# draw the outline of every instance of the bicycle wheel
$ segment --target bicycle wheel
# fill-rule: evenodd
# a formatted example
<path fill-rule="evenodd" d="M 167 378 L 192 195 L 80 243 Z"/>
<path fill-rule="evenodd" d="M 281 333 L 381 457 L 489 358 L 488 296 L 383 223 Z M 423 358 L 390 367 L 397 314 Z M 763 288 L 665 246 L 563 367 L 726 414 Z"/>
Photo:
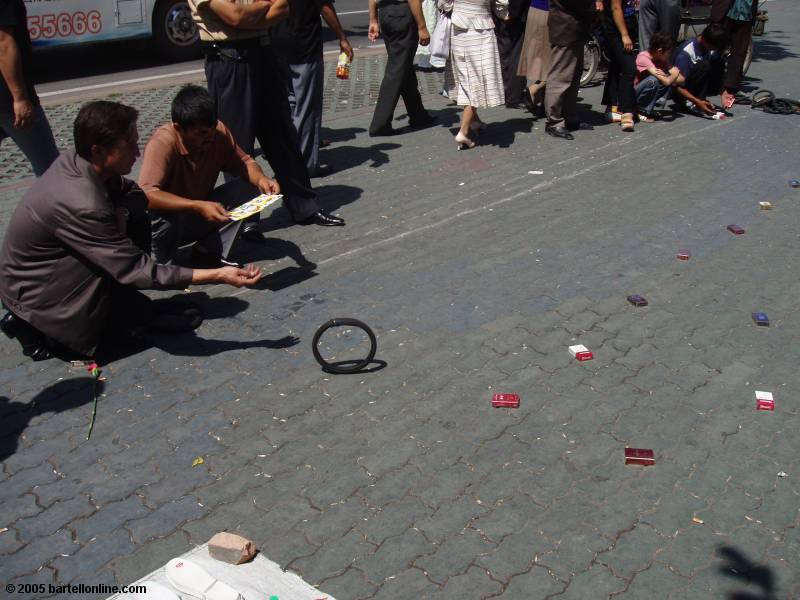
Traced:
<path fill-rule="evenodd" d="M 753 40 L 751 39 L 748 47 L 743 66 L 743 75 L 746 74 L 751 65 L 753 57 Z"/>
<path fill-rule="evenodd" d="M 584 50 L 583 70 L 580 81 L 580 87 L 584 87 L 592 82 L 598 71 L 600 60 L 600 48 L 596 41 L 592 40 L 585 45 Z"/>

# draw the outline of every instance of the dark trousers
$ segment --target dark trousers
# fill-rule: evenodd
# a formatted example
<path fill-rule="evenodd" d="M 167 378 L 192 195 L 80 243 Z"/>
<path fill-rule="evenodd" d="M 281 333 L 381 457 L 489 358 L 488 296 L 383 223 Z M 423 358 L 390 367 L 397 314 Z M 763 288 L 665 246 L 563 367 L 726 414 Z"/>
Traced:
<path fill-rule="evenodd" d="M 705 58 L 697 62 L 687 79 L 684 85 L 686 89 L 699 99 L 705 99 L 709 96 L 720 94 L 724 72 L 724 61 L 719 57 L 712 57 L 710 58 Z"/>
<path fill-rule="evenodd" d="M 544 103 L 547 116 L 547 125 L 553 127 L 563 126 L 567 123 L 577 123 L 579 119 L 576 111 L 577 107 L 577 99 L 580 83 L 580 78 L 583 68 L 583 62 L 584 44 L 580 42 L 572 46 L 563 46 L 551 45 L 551 66 L 546 80 L 545 99 Z"/>
<path fill-rule="evenodd" d="M 506 104 L 519 104 L 522 100 L 522 91 L 525 86 L 525 79 L 516 74 L 519 65 L 525 30 L 525 19 L 517 19 L 507 22 L 494 17 L 495 27 L 495 33 L 497 41 L 504 87 Z"/>
<path fill-rule="evenodd" d="M 424 120 L 427 114 L 422 103 L 413 62 L 419 40 L 417 27 L 407 3 L 400 3 L 378 8 L 381 32 L 387 51 L 387 62 L 369 132 L 372 135 L 391 127 L 394 111 L 401 95 L 411 122 Z"/>
<path fill-rule="evenodd" d="M 319 210 L 316 193 L 312 189 L 307 167 L 300 152 L 297 136 L 291 117 L 286 88 L 271 48 L 260 46 L 257 40 L 241 44 L 223 46 L 218 50 L 206 48 L 205 72 L 209 91 L 216 103 L 219 118 L 231 131 L 238 145 L 247 152 L 252 154 L 257 140 L 280 185 L 285 204 L 293 220 L 299 222 L 311 216 Z"/>
<path fill-rule="evenodd" d="M 609 64 L 602 102 L 607 106 L 618 106 L 620 113 L 632 113 L 634 108 L 634 81 L 637 73 L 635 61 L 637 53 L 626 53 L 619 32 L 616 27 L 611 31 L 607 29 L 605 33 L 606 42 L 605 47 L 606 53 L 609 59 Z M 634 42 L 637 38 L 636 20 L 626 20 L 629 34 Z"/>
<path fill-rule="evenodd" d="M 673 40 L 677 39 L 680 27 L 681 0 L 641 0 L 639 14 L 639 29 L 638 33 L 640 50 L 644 51 L 649 49 L 650 38 L 658 31 L 669 33 Z"/>
<path fill-rule="evenodd" d="M 723 88 L 733 93 L 739 91 L 743 74 L 743 69 L 747 53 L 752 37 L 752 22 L 748 21 L 737 21 L 726 17 L 721 23 L 730 37 L 731 50 L 728 59 L 723 84 Z"/>
<path fill-rule="evenodd" d="M 287 83 L 288 97 L 293 123 L 298 134 L 299 146 L 304 160 L 311 174 L 319 167 L 319 151 L 323 106 L 324 84 L 324 65 L 322 55 L 316 61 L 307 63 L 289 63 L 283 60 L 279 60 L 281 70 Z"/>
<path fill-rule="evenodd" d="M 39 177 L 46 171 L 59 154 L 50 125 L 42 107 L 37 105 L 34 109 L 34 117 L 32 125 L 26 129 L 18 129 L 13 126 L 14 120 L 13 110 L 0 110 L 0 141 L 6 137 L 10 137 L 25 155 L 31 164 L 35 175 Z"/>
<path fill-rule="evenodd" d="M 152 252 L 156 261 L 161 264 L 169 264 L 173 262 L 180 246 L 198 243 L 211 255 L 227 259 L 244 220 L 231 221 L 222 225 L 207 221 L 198 214 L 191 212 L 164 212 L 150 211 L 152 227 Z M 258 190 L 248 182 L 240 179 L 235 179 L 214 189 L 206 200 L 220 203 L 227 209 L 232 209 L 243 204 L 259 194 Z"/>

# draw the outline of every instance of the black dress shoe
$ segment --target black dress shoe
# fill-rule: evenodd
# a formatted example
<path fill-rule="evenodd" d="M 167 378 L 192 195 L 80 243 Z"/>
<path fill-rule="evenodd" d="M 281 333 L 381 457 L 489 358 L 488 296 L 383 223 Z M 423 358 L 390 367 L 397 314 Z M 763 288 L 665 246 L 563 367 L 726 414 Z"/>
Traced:
<path fill-rule="evenodd" d="M 429 114 L 427 114 L 420 118 L 409 119 L 409 124 L 411 128 L 418 129 L 429 127 L 437 123 L 438 122 L 437 118 Z"/>
<path fill-rule="evenodd" d="M 306 225 L 333 226 L 345 226 L 345 221 L 341 218 L 320 210 L 304 220 L 299 222 L 299 224 Z"/>
<path fill-rule="evenodd" d="M 383 128 L 369 132 L 369 137 L 383 137 L 396 135 L 398 132 L 390 126 L 388 126 Z"/>
<path fill-rule="evenodd" d="M 28 323 L 9 312 L 3 318 L 0 322 L 0 328 L 6 336 L 12 339 L 16 339 L 22 347 L 23 354 L 35 361 L 41 361 L 54 357 L 46 345 L 46 339 L 44 335 Z"/>
<path fill-rule="evenodd" d="M 570 131 L 589 130 L 594 130 L 593 126 L 585 122 L 569 122 L 565 123 L 566 129 Z"/>
<path fill-rule="evenodd" d="M 246 222 L 243 227 L 240 238 L 252 243 L 259 244 L 264 244 L 266 240 L 263 235 L 257 222 Z"/>
<path fill-rule="evenodd" d="M 566 127 L 560 126 L 555 127 L 547 126 L 545 129 L 546 133 L 550 136 L 567 140 L 574 140 L 574 137 L 569 131 Z"/>
<path fill-rule="evenodd" d="M 332 174 L 333 170 L 331 166 L 326 164 L 320 164 L 313 170 L 308 173 L 311 178 L 319 178 L 326 177 Z"/>

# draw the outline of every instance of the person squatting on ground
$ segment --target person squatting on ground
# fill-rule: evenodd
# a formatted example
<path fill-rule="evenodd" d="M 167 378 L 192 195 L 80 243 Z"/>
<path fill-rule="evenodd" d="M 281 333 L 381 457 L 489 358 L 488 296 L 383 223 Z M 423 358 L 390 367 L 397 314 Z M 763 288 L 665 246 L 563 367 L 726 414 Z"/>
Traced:
<path fill-rule="evenodd" d="M 413 62 L 417 45 L 427 46 L 430 42 L 430 36 L 422 13 L 421 0 L 369 0 L 369 23 L 368 36 L 371 42 L 375 42 L 379 36 L 383 36 L 387 54 L 387 62 L 372 120 L 369 129 L 369 136 L 387 136 L 395 133 L 391 123 L 398 100 L 402 96 L 412 128 L 421 128 L 434 124 L 437 120 L 427 113 L 422 103 Z"/>
<path fill-rule="evenodd" d="M 639 6 L 639 21 L 638 38 L 640 51 L 650 47 L 650 38 L 658 31 L 666 33 L 674 40 L 678 38 L 681 22 L 681 0 L 641 0 Z"/>
<path fill-rule="evenodd" d="M 499 106 L 505 103 L 504 90 L 499 53 L 494 30 L 493 14 L 502 20 L 508 18 L 508 4 L 506 0 L 439 0 L 439 8 L 445 12 L 452 11 L 452 29 L 450 54 L 445 67 L 445 87 L 451 100 L 464 107 L 459 130 L 455 137 L 457 149 L 472 148 L 476 145 L 470 135 L 478 132 L 486 126 L 478 116 L 477 108 Z"/>
<path fill-rule="evenodd" d="M 609 59 L 609 66 L 602 101 L 606 108 L 606 117 L 609 122 L 619 122 L 623 132 L 634 132 L 634 81 L 636 74 L 635 49 L 638 32 L 636 9 L 637 0 L 603 0 L 603 11 L 601 16 L 602 28 L 605 40 L 605 49 Z"/>
<path fill-rule="evenodd" d="M 656 108 L 663 108 L 670 96 L 674 87 L 685 82 L 678 68 L 672 65 L 671 59 L 675 44 L 669 34 L 662 32 L 656 32 L 650 39 L 650 48 L 638 53 L 636 60 L 636 78 L 634 82 L 634 94 L 638 113 L 641 120 L 655 120 L 657 115 Z"/>
<path fill-rule="evenodd" d="M 209 91 L 216 104 L 219 119 L 228 127 L 238 145 L 252 157 L 256 138 L 275 175 L 284 196 L 284 202 L 294 222 L 327 226 L 344 225 L 344 220 L 320 209 L 310 181 L 308 169 L 301 153 L 287 98 L 287 91 L 272 48 L 261 40 L 272 26 L 289 15 L 288 0 L 253 0 L 247 3 L 237 0 L 188 0 L 198 30 L 205 58 L 205 71 Z M 255 242 L 263 241 L 256 215 L 243 226 L 243 236 Z"/>
<path fill-rule="evenodd" d="M 681 44 L 676 51 L 674 62 L 683 77 L 683 83 L 677 86 L 672 96 L 679 108 L 700 116 L 712 116 L 716 114 L 716 108 L 706 97 L 720 94 L 725 63 L 719 54 L 728 46 L 728 36 L 722 25 L 713 23 L 704 29 L 700 35 Z"/>
<path fill-rule="evenodd" d="M 32 63 L 32 45 L 27 26 L 27 15 L 24 0 L 1 0 L 0 5 L 0 76 L 0 141 L 6 137 L 11 137 L 30 162 L 37 177 L 43 174 L 59 154 L 48 120 L 41 106 L 33 84 L 31 71 Z"/>
<path fill-rule="evenodd" d="M 736 94 L 740 89 L 744 65 L 749 47 L 752 39 L 752 30 L 758 8 L 758 0 L 713 0 L 711 10 L 711 17 L 712 23 L 718 23 L 723 27 L 729 39 L 731 48 L 728 56 L 721 97 L 724 108 L 730 108 L 734 103 Z"/>
<path fill-rule="evenodd" d="M 584 47 L 590 36 L 590 31 L 596 15 L 596 6 L 594 0 L 549 0 L 550 9 L 548 20 L 548 28 L 551 46 L 551 65 L 546 79 L 545 104 L 547 119 L 546 133 L 554 137 L 569 140 L 575 139 L 571 132 L 584 128 L 577 113 L 577 98 L 583 66 Z"/>
<path fill-rule="evenodd" d="M 524 39 L 517 74 L 525 78 L 530 102 L 529 110 L 537 119 L 546 116 L 543 104 L 547 74 L 550 66 L 551 54 L 548 26 L 549 4 L 548 0 L 530 0 L 530 5 L 527 17 Z"/>
<path fill-rule="evenodd" d="M 151 300 L 138 289 L 183 289 L 191 283 L 225 283 L 239 287 L 257 283 L 262 271 L 252 265 L 245 268 L 192 269 L 158 264 L 149 254 L 149 224 L 145 213 L 146 199 L 141 190 L 123 176 L 130 172 L 139 154 L 136 109 L 117 103 L 99 100 L 83 106 L 74 122 L 75 149 L 62 153 L 44 175 L 33 184 L 12 214 L 0 254 L 0 299 L 9 312 L 0 323 L 3 332 L 21 343 L 24 354 L 38 361 L 51 357 L 51 352 L 68 356 L 93 357 L 103 337 L 116 341 L 137 330 L 162 327 L 174 331 L 196 328 L 196 315 L 184 313 L 183 309 Z"/>
<path fill-rule="evenodd" d="M 288 90 L 288 99 L 294 126 L 297 132 L 301 152 L 311 178 L 328 176 L 332 171 L 329 165 L 319 165 L 324 88 L 323 33 L 320 14 L 339 41 L 340 50 L 352 61 L 353 49 L 340 23 L 333 5 L 333 0 L 289 0 L 290 8 L 289 18 L 275 25 L 272 30 L 271 43 Z"/>
<path fill-rule="evenodd" d="M 218 265 L 226 264 L 242 222 L 230 220 L 228 211 L 260 194 L 277 194 L 281 190 L 276 181 L 266 176 L 258 164 L 236 144 L 230 131 L 217 117 L 214 101 L 205 88 L 187 84 L 174 98 L 171 109 L 172 122 L 158 127 L 146 145 L 138 183 L 147 197 L 152 226 L 152 253 L 158 263 L 169 264 L 175 261 L 178 247 L 197 242 L 193 248 L 195 258 Z M 215 189 L 215 184 L 222 171 L 238 177 Z"/>

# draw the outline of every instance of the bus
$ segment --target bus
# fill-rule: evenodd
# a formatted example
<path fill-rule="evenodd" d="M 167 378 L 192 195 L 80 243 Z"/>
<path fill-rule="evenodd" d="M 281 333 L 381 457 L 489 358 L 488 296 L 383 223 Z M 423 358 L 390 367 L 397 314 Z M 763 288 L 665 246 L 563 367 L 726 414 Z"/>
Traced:
<path fill-rule="evenodd" d="M 61 46 L 127 39 L 152 37 L 157 51 L 164 57 L 172 60 L 187 59 L 197 55 L 198 33 L 186 0 L 25 0 L 28 18 L 28 27 L 34 48 L 38 50 Z"/>

